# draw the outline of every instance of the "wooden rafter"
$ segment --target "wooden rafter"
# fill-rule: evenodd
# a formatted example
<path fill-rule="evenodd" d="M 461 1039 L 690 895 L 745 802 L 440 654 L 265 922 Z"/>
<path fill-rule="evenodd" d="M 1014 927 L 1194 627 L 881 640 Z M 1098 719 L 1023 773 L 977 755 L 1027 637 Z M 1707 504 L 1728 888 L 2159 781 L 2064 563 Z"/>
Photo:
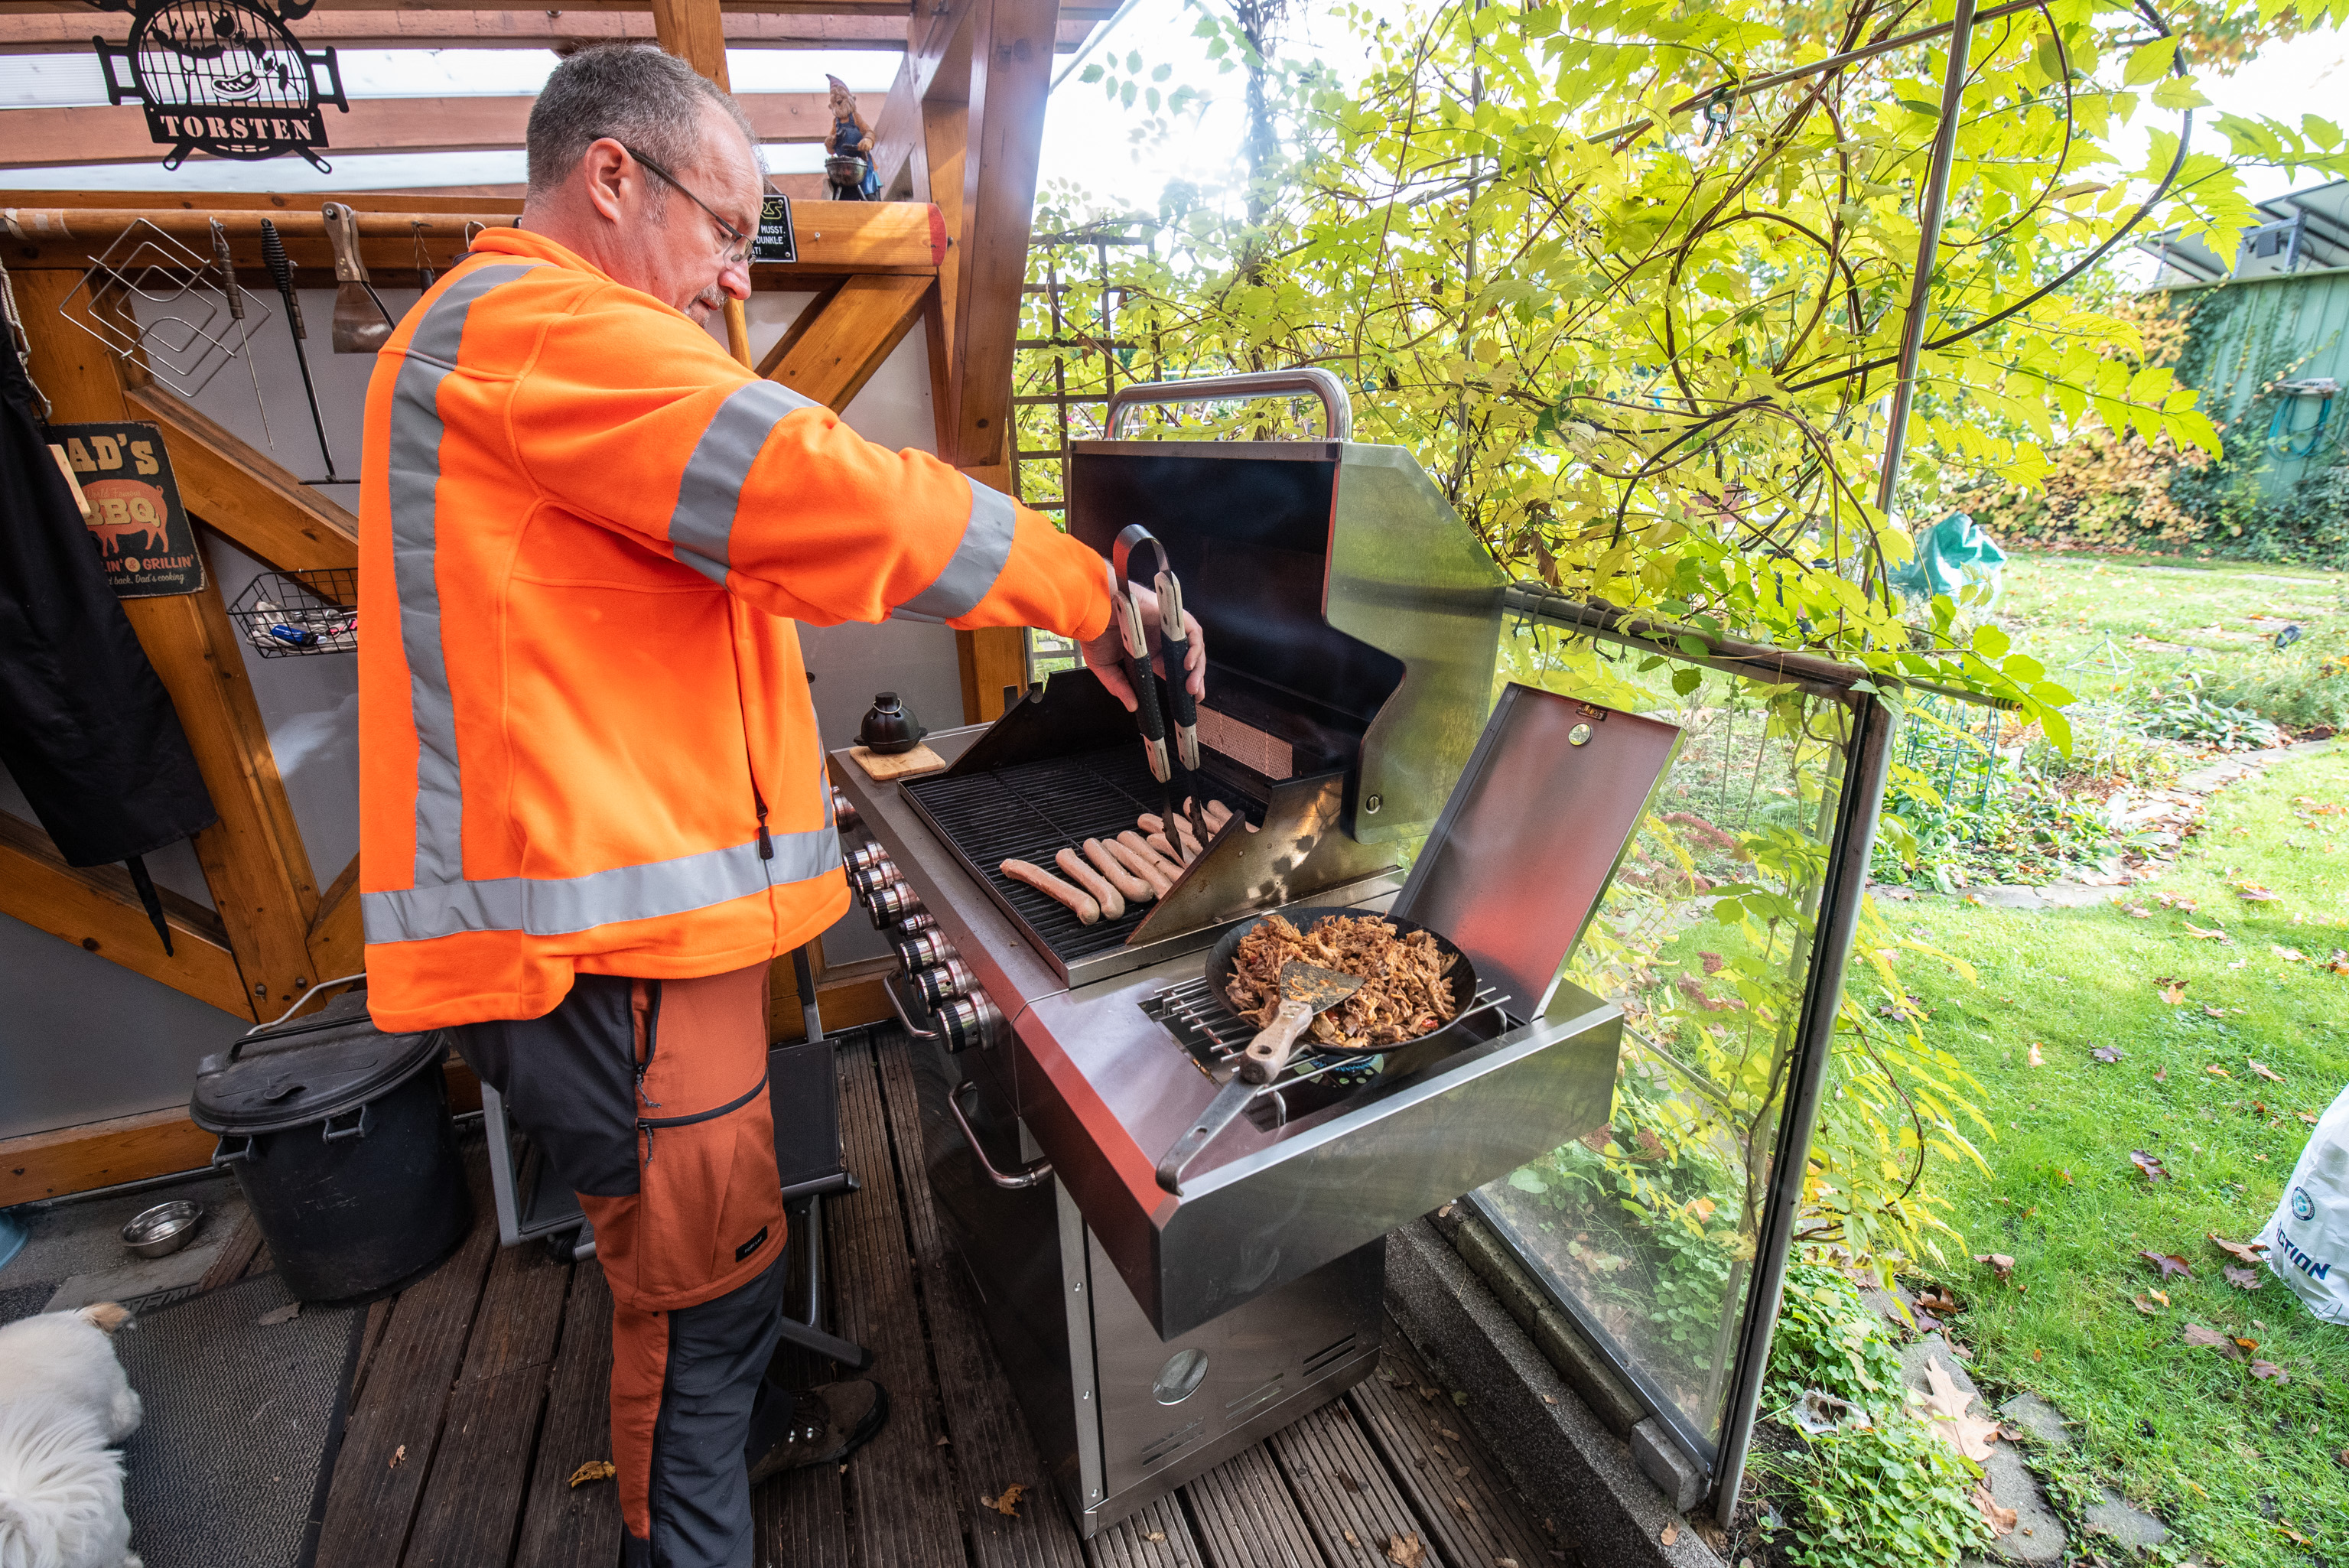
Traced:
<path fill-rule="evenodd" d="M 339 157 L 374 153 L 513 150 L 522 149 L 533 97 L 518 95 L 353 99 L 348 114 L 326 111 L 327 151 Z M 129 105 L 0 109 L 0 159 L 8 166 L 27 168 L 151 162 L 160 151 L 150 134 L 142 108 Z M 762 140 L 772 142 L 819 142 L 829 129 L 824 95 L 806 93 L 748 94 L 739 98 Z"/>
<path fill-rule="evenodd" d="M 305 45 L 346 49 L 478 48 L 544 48 L 614 41 L 656 41 L 649 13 L 480 9 L 469 10 L 319 12 L 291 26 Z M 730 49 L 848 50 L 896 53 L 907 47 L 904 16 L 777 15 L 733 12 L 724 17 L 726 41 Z M 119 46 L 127 41 L 129 19 L 121 14 L 29 15 L 0 14 L 0 55 L 88 53 L 94 35 Z M 1064 54 L 1080 47 L 1096 22 L 1062 20 L 1056 47 Z"/>
<path fill-rule="evenodd" d="M 215 913 L 167 889 L 157 889 L 173 939 L 173 952 L 167 954 L 121 866 L 68 867 L 39 828 L 0 812 L 0 912 L 221 1009 L 243 1016 L 252 1011 L 222 923 Z"/>
<path fill-rule="evenodd" d="M 196 408 L 155 385 L 126 393 L 132 417 L 156 420 L 163 433 L 185 509 L 266 565 L 281 571 L 356 569 L 357 562 L 357 520 L 349 511 L 303 485 L 296 476 Z"/>

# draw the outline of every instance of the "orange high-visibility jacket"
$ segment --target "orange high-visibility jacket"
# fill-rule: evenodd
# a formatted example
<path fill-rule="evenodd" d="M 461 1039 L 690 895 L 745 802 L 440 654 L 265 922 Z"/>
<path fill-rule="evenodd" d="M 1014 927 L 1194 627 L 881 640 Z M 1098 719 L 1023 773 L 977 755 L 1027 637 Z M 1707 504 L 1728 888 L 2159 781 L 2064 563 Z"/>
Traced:
<path fill-rule="evenodd" d="M 847 896 L 814 715 L 793 624 L 911 618 L 969 627 L 1032 624 L 1081 638 L 1101 634 L 1110 609 L 1102 559 L 1040 517 L 925 454 L 869 445 L 826 409 L 741 367 L 686 316 L 529 232 L 492 229 L 407 316 L 379 356 L 367 397 L 360 517 L 361 896 L 372 1017 L 395 1031 L 544 1015 L 582 972 L 672 979 L 732 972 L 789 951 L 840 917 Z"/>

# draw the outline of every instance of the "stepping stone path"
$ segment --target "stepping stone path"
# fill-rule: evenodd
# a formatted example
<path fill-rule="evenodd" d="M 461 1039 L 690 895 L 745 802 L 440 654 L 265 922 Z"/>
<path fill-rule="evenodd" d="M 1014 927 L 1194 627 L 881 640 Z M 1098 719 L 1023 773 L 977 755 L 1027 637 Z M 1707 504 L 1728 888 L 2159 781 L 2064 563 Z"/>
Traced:
<path fill-rule="evenodd" d="M 2072 1448 L 2075 1439 L 2062 1412 L 2041 1397 L 2024 1391 L 1995 1407 L 1994 1415 L 2024 1439 L 2019 1443 L 2003 1437 L 1991 1445 L 1983 1477 L 1997 1505 L 2016 1511 L 2015 1530 L 1997 1540 L 1985 1553 L 1961 1558 L 1961 1568 L 1992 1568 L 1999 1563 L 2050 1563 L 2063 1562 L 2071 1541 L 2066 1527 L 2047 1500 L 2041 1481 L 2027 1460 L 2033 1450 L 2059 1451 Z M 1945 1335 L 1938 1330 L 1918 1337 L 1902 1347 L 1903 1383 L 1921 1396 L 1930 1393 L 1928 1362 L 1936 1362 L 1957 1387 L 1973 1397 L 1966 1414 L 1982 1417 L 1993 1413 L 1971 1378 L 1965 1359 L 1956 1354 Z M 2137 1548 L 2159 1545 L 2169 1532 L 2159 1519 L 2133 1506 L 2108 1486 L 2087 1510 L 2087 1532 Z M 1879 1291 L 1868 1288 L 1862 1295 L 1899 1329 L 1913 1329 L 1913 1323 Z M 1914 1305 L 1905 1286 L 1900 1293 L 1902 1305 Z"/>

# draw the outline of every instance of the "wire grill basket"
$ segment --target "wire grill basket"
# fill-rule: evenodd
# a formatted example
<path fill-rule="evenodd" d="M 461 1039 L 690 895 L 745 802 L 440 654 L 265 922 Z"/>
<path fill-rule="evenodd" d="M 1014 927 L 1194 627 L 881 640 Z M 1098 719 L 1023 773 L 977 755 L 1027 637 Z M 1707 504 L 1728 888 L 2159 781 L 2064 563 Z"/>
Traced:
<path fill-rule="evenodd" d="M 141 218 L 110 243 L 58 307 L 59 314 L 120 357 L 140 356 L 148 373 L 184 397 L 195 397 L 225 364 L 247 352 L 251 331 L 272 314 L 257 297 L 229 280 L 222 266 Z"/>
<path fill-rule="evenodd" d="M 256 576 L 230 608 L 230 619 L 261 657 L 274 658 L 353 653 L 357 646 L 357 573 L 353 569 L 338 568 L 286 573 L 264 572 Z"/>

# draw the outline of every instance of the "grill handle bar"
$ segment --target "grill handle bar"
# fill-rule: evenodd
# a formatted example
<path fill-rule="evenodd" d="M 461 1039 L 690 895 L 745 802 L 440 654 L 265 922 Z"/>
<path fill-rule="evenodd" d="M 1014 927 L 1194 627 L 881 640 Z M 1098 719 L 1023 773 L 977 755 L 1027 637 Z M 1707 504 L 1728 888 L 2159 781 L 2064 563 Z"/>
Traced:
<path fill-rule="evenodd" d="M 1009 1174 L 999 1171 L 992 1164 L 960 1103 L 960 1096 L 964 1088 L 969 1087 L 969 1079 L 949 1090 L 947 1102 L 981 1171 L 994 1185 L 1001 1189 L 1016 1191 L 1032 1187 L 1050 1177 L 1052 1169 L 1049 1160 L 1039 1161 Z"/>
<path fill-rule="evenodd" d="M 924 1040 L 936 1040 L 939 1038 L 939 1031 L 922 1028 L 914 1024 L 907 1008 L 897 994 L 896 982 L 900 977 L 910 980 L 910 972 L 901 966 L 898 972 L 881 975 L 884 991 L 901 1025 L 911 1037 Z"/>
<path fill-rule="evenodd" d="M 1105 426 L 1106 439 L 1118 440 L 1123 415 L 1133 407 L 1158 404 L 1222 400 L 1287 395 L 1317 397 L 1323 406 L 1326 438 L 1344 442 L 1352 439 L 1352 419 L 1350 397 L 1343 383 L 1330 371 L 1310 366 L 1210 377 L 1132 385 L 1119 388 L 1111 395 Z"/>

